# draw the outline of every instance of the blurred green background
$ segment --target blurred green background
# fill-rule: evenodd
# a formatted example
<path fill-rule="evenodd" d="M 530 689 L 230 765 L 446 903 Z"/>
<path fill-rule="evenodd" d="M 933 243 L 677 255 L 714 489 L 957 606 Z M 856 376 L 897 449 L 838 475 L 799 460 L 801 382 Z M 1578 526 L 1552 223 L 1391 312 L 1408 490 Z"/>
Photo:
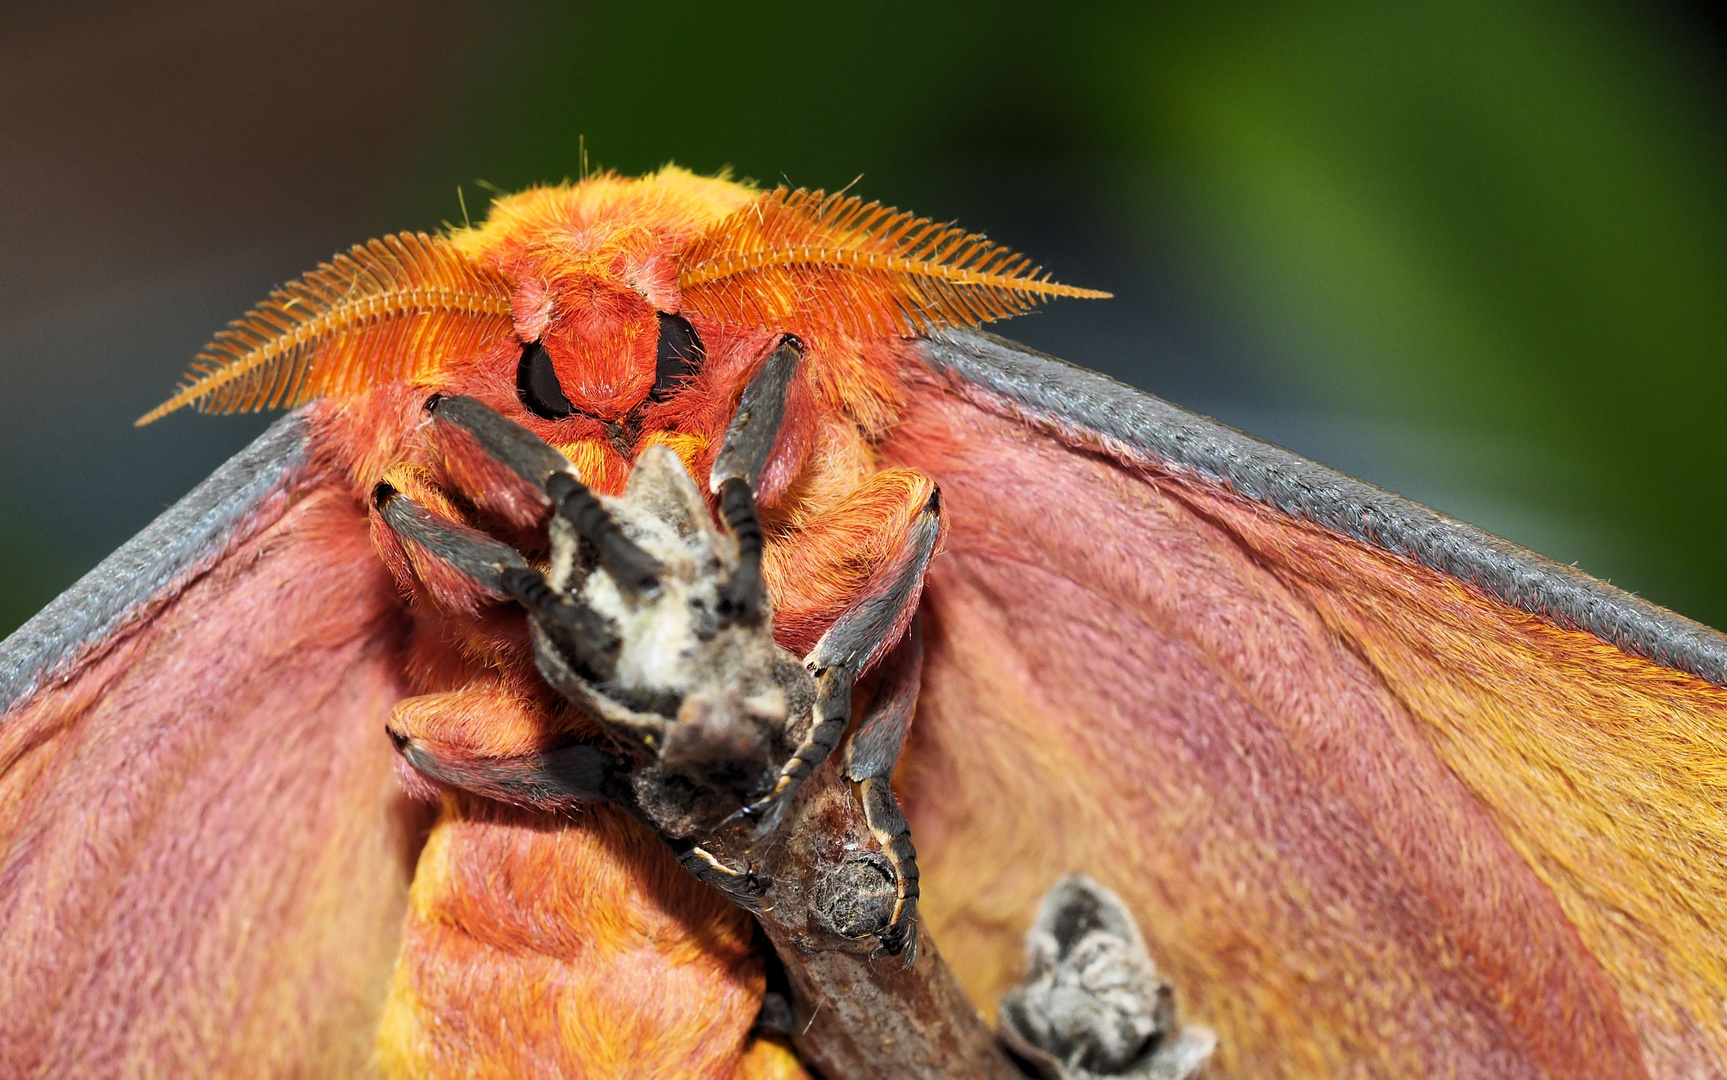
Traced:
<path fill-rule="evenodd" d="M 995 328 L 1459 516 L 1711 624 L 1727 627 L 1723 405 L 1727 403 L 1727 167 L 1722 27 L 1703 5 L 1553 2 L 1037 4 L 485 4 L 452 0 L 50 4 L 28 0 L 0 15 L 0 368 L 0 558 L 0 626 L 15 626 L 268 422 L 181 414 L 141 431 L 129 422 L 164 396 L 207 335 L 278 283 L 364 235 L 461 219 L 458 184 L 477 217 L 488 191 L 578 174 L 578 137 L 596 165 L 636 173 L 671 161 L 775 183 L 840 187 L 963 224 L 1028 251 L 1068 282 L 1114 290 L 1114 301 L 1060 304 Z"/>

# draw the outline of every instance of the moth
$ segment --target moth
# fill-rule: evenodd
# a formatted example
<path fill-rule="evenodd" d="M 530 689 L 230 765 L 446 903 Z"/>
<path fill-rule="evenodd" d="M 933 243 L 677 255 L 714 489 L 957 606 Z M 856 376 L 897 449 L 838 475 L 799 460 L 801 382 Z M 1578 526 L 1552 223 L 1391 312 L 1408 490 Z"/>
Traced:
<path fill-rule="evenodd" d="M 502 545 L 542 577 L 603 557 L 598 535 L 548 536 L 553 496 L 465 443 L 436 404 L 470 398 L 552 447 L 597 506 L 622 495 L 633 467 L 674 455 L 739 553 L 757 546 L 776 647 L 797 658 L 888 595 L 881 631 L 857 657 L 846 754 L 905 812 L 922 890 L 915 906 L 975 1003 L 989 1010 L 1017 979 L 1018 943 L 1052 882 L 1080 871 L 1121 899 L 1184 1013 L 1217 1033 L 1213 1075 L 1669 1076 L 1727 1073 L 1727 812 L 1727 638 L 1579 573 L 1178 408 L 978 329 L 1049 298 L 1083 295 L 985 238 L 844 195 L 750 187 L 669 168 L 642 179 L 605 175 L 498 199 L 479 227 L 369 241 L 287 286 L 216 337 L 181 390 L 156 412 L 291 407 L 291 412 L 0 648 L 0 1071 L 8 1075 L 237 1074 L 790 1076 L 801 1066 L 756 1026 L 767 974 L 749 919 L 628 812 L 606 801 L 549 805 L 584 777 L 604 787 L 620 721 L 572 705 L 538 673 L 525 589 L 492 588 L 449 559 L 448 534 Z M 760 377 L 793 342 L 798 356 L 759 467 L 728 475 L 724 445 Z M 903 714 L 879 757 L 859 750 L 859 717 L 884 701 Z M 779 718 L 766 690 L 727 715 Z M 755 773 L 729 789 L 739 806 L 758 800 Z M 783 745 L 754 752 L 740 755 L 785 770 Z"/>

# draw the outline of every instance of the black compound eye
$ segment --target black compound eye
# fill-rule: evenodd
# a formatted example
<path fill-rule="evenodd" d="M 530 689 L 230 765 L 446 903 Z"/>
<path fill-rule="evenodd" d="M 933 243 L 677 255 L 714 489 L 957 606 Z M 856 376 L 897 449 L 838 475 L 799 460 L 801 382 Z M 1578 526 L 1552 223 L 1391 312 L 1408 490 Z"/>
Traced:
<path fill-rule="evenodd" d="M 675 391 L 680 383 L 694 375 L 705 358 L 705 349 L 693 326 L 685 319 L 674 314 L 658 313 L 659 332 L 656 356 L 656 379 L 648 398 L 653 401 L 663 401 Z"/>
<path fill-rule="evenodd" d="M 577 411 L 561 389 L 551 357 L 542 343 L 532 342 L 524 347 L 517 374 L 518 395 L 526 407 L 535 414 L 546 419 L 561 419 Z"/>

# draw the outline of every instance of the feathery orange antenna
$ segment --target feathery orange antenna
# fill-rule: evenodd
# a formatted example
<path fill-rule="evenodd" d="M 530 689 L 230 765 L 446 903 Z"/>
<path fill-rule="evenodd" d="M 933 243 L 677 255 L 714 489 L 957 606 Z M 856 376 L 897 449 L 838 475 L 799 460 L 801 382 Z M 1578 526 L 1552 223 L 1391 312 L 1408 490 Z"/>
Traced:
<path fill-rule="evenodd" d="M 812 315 L 853 336 L 880 331 L 916 334 L 939 327 L 972 325 L 1021 313 L 1050 297 L 1108 298 L 1111 293 L 1057 284 L 1027 257 L 977 235 L 853 196 L 781 187 L 728 217 L 682 254 L 679 284 L 688 305 L 729 321 L 771 326 L 796 313 Z"/>
<path fill-rule="evenodd" d="M 387 380 L 413 377 L 436 370 L 444 360 L 471 353 L 512 328 L 509 282 L 475 264 L 444 239 L 421 233 L 401 233 L 363 243 L 273 293 L 264 302 L 217 334 L 196 359 L 177 394 L 136 421 L 140 427 L 190 403 L 203 412 L 231 413 L 298 404 L 315 397 L 354 392 Z"/>

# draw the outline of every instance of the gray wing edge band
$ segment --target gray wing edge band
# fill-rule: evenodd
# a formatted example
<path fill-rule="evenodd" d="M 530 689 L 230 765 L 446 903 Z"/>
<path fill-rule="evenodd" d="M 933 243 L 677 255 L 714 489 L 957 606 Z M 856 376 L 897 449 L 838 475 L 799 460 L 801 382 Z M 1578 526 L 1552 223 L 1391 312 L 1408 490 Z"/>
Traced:
<path fill-rule="evenodd" d="M 1727 636 L 1564 565 L 1444 515 L 1100 375 L 992 335 L 968 330 L 932 333 L 922 350 L 930 369 L 1006 399 L 1032 420 L 1062 433 L 1084 428 L 1154 463 L 1227 486 L 1235 492 L 1473 584 L 1507 604 L 1570 629 L 1585 630 L 1631 654 L 1727 687 Z"/>
<path fill-rule="evenodd" d="M 8 711 L 80 659 L 90 647 L 112 635 L 191 572 L 205 567 L 246 527 L 252 511 L 273 493 L 284 488 L 302 467 L 308 454 L 305 418 L 298 412 L 286 415 L 0 643 L 0 712 Z"/>

